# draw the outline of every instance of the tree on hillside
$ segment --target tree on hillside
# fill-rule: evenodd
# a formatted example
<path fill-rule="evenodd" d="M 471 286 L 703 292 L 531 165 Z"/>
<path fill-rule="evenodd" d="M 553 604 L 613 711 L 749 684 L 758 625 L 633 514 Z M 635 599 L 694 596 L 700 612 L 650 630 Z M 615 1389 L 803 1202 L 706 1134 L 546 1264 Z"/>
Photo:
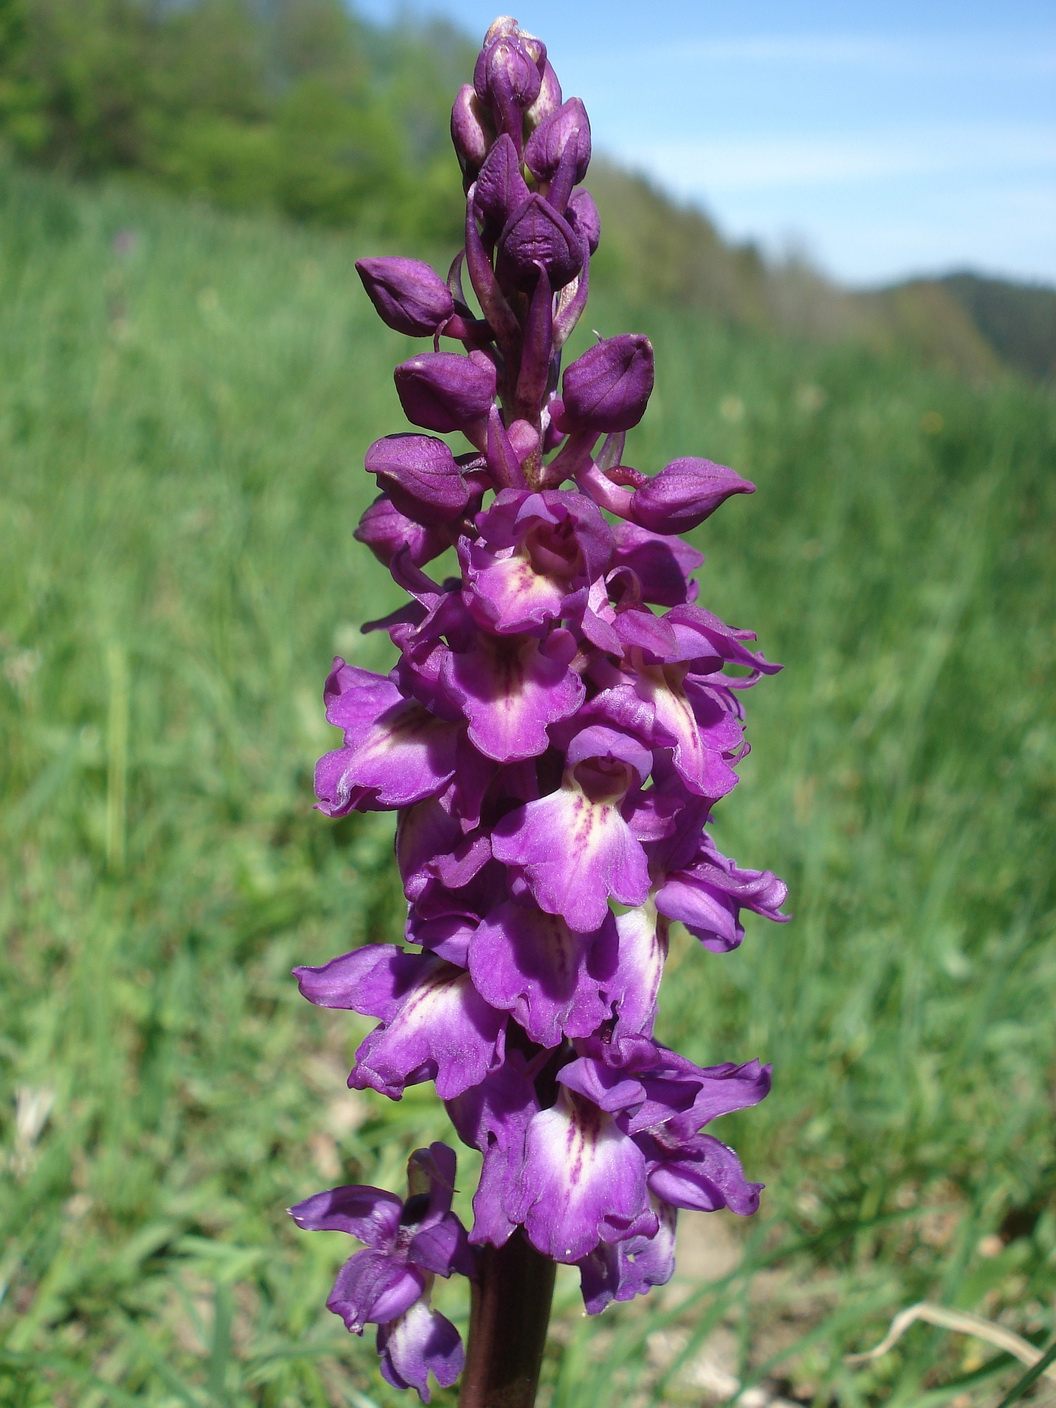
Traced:
<path fill-rule="evenodd" d="M 0 138 L 17 156 L 82 176 L 118 169 L 139 170 L 163 183 L 237 208 L 270 207 L 295 217 L 335 224 L 362 221 L 425 239 L 451 236 L 459 228 L 460 216 L 448 194 L 439 195 L 439 165 L 450 172 L 447 92 L 466 62 L 466 44 L 452 28 L 437 23 L 418 35 L 404 28 L 383 32 L 370 27 L 335 0 L 0 0 Z"/>

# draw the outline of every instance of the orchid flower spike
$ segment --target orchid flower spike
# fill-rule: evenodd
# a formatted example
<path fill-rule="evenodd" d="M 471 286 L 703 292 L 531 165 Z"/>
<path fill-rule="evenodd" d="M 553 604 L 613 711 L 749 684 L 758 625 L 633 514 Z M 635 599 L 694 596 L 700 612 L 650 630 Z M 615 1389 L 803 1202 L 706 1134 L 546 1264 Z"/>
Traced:
<path fill-rule="evenodd" d="M 767 1096 L 770 1069 L 751 1058 L 699 1068 L 655 1038 L 657 1000 L 674 920 L 713 955 L 732 951 L 744 938 L 743 910 L 781 922 L 786 886 L 768 871 L 745 868 L 720 853 L 707 829 L 746 749 L 741 691 L 779 668 L 754 649 L 752 632 L 729 627 L 697 603 L 700 553 L 678 537 L 753 484 L 708 459 L 679 458 L 652 476 L 624 462 L 625 437 L 645 416 L 654 380 L 653 347 L 641 333 L 603 337 L 563 368 L 561 351 L 583 311 L 601 224 L 586 187 L 592 137 L 582 102 L 564 98 L 543 44 L 505 16 L 490 28 L 471 78 L 455 97 L 451 130 L 466 193 L 465 243 L 446 278 L 416 259 L 367 258 L 357 264 L 366 292 L 387 326 L 430 343 L 395 369 L 397 396 L 413 428 L 375 441 L 364 461 L 380 492 L 355 531 L 408 595 L 404 607 L 363 629 L 387 631 L 400 659 L 384 677 L 336 659 L 324 689 L 326 717 L 341 737 L 316 768 L 318 807 L 329 816 L 386 809 L 397 814 L 395 853 L 408 907 L 402 942 L 369 945 L 295 973 L 308 1001 L 376 1019 L 356 1053 L 348 1084 L 399 1100 L 408 1087 L 432 1081 L 460 1140 L 482 1157 L 469 1230 L 452 1210 L 456 1155 L 442 1142 L 412 1154 L 407 1197 L 355 1183 L 313 1195 L 290 1210 L 299 1227 L 350 1234 L 364 1244 L 341 1269 L 327 1304 L 356 1335 L 375 1323 L 383 1377 L 429 1401 L 430 1377 L 448 1387 L 465 1368 L 462 1405 L 480 1408 L 513 1363 L 521 1397 L 501 1397 L 512 1408 L 531 1408 L 556 1262 L 577 1266 L 589 1314 L 671 1278 L 678 1210 L 755 1212 L 761 1189 L 709 1124 Z M 435 1281 L 468 1276 L 474 1302 L 467 1361 L 457 1329 L 430 1304 Z M 428 564 L 448 551 L 458 574 L 434 579 Z"/>

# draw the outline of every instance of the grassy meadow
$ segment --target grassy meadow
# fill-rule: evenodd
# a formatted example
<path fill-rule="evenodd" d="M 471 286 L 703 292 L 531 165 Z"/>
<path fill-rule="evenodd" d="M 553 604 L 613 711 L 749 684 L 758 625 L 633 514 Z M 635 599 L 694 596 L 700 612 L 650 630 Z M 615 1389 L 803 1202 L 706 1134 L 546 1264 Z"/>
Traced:
<path fill-rule="evenodd" d="M 344 1090 L 351 1053 L 368 1023 L 303 1003 L 288 970 L 401 931 L 388 816 L 329 822 L 311 810 L 311 767 L 330 742 L 319 695 L 333 653 L 386 670 L 388 642 L 357 630 L 396 600 L 386 574 L 350 536 L 374 486 L 360 466 L 369 440 L 402 427 L 390 369 L 413 345 L 377 323 L 352 268 L 358 240 L 215 213 L 126 189 L 79 190 L 0 168 L 0 923 L 0 1402 L 13 1408 L 323 1408 L 390 1408 L 410 1401 L 380 1383 L 371 1339 L 350 1338 L 322 1304 L 349 1239 L 297 1233 L 283 1208 L 321 1187 L 353 1180 L 400 1187 L 406 1154 L 447 1125 L 429 1086 L 395 1104 Z M 847 346 L 781 342 L 598 290 L 582 332 L 645 331 L 657 347 L 657 393 L 627 457 L 644 470 L 691 452 L 730 463 L 759 486 L 700 529 L 702 602 L 758 637 L 786 670 L 747 697 L 753 751 L 716 830 L 724 850 L 789 880 L 793 925 L 752 924 L 740 951 L 714 957 L 675 937 L 658 1035 L 701 1063 L 760 1056 L 775 1063 L 774 1091 L 764 1105 L 717 1127 L 769 1188 L 754 1223 L 684 1213 L 686 1237 L 741 1248 L 718 1279 L 680 1278 L 661 1298 L 582 1318 L 573 1273 L 561 1276 L 541 1404 L 553 1408 L 721 1402 L 700 1376 L 701 1346 L 714 1331 L 728 1344 L 734 1376 L 797 1403 L 855 1408 L 993 1405 L 1023 1368 L 982 1342 L 920 1325 L 868 1368 L 842 1362 L 880 1340 L 894 1312 L 925 1298 L 998 1320 L 1042 1345 L 1056 1332 L 1054 921 L 1056 397 L 1011 377 L 978 386 Z M 438 1305 L 463 1316 L 458 1287 L 438 1287 Z"/>

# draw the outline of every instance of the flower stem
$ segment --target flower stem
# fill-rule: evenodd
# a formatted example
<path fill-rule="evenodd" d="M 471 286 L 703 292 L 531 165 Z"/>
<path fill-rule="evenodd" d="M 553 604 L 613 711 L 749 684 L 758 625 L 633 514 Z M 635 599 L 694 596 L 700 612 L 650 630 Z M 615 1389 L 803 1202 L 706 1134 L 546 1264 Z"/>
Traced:
<path fill-rule="evenodd" d="M 478 1277 L 473 1283 L 467 1360 L 462 1379 L 458 1408 L 533 1408 L 545 1343 L 557 1264 L 533 1249 L 518 1229 L 502 1248 L 484 1247 Z"/>

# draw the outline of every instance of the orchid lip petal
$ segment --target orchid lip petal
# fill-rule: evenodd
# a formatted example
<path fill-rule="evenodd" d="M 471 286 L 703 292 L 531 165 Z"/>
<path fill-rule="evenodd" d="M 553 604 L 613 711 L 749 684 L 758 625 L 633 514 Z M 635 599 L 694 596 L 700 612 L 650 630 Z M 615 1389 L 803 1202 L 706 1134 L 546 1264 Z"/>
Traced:
<path fill-rule="evenodd" d="M 613 1117 L 563 1091 L 555 1105 L 535 1116 L 528 1127 L 524 1173 L 525 1196 L 524 1223 L 528 1238 L 538 1250 L 560 1262 L 576 1262 L 588 1254 L 602 1241 L 618 1241 L 631 1227 L 657 1225 L 648 1204 L 644 1158 L 634 1142 L 620 1131 Z"/>
<path fill-rule="evenodd" d="M 495 857 L 522 873 L 538 905 L 549 914 L 560 915 L 572 929 L 586 933 L 600 928 L 609 910 L 609 897 L 627 905 L 643 904 L 650 888 L 646 855 L 616 807 L 606 802 L 593 803 L 577 788 L 564 788 L 512 812 L 493 830 L 492 847 Z"/>
<path fill-rule="evenodd" d="M 378 1327 L 378 1348 L 382 1375 L 390 1385 L 398 1389 L 415 1388 L 422 1402 L 428 1403 L 430 1399 L 428 1379 L 431 1372 L 441 1387 L 449 1387 L 455 1383 L 464 1368 L 465 1356 L 458 1331 L 447 1319 L 420 1299 L 398 1317 Z"/>
<path fill-rule="evenodd" d="M 532 1040 L 546 1047 L 557 1047 L 564 1038 L 590 1035 L 607 1018 L 611 1006 L 610 987 L 616 971 L 617 947 L 616 922 L 608 912 L 598 932 L 583 934 L 571 930 L 562 918 L 510 901 L 491 912 L 474 933 L 469 950 L 470 972 L 478 989 L 492 1005 L 508 1010 Z"/>

